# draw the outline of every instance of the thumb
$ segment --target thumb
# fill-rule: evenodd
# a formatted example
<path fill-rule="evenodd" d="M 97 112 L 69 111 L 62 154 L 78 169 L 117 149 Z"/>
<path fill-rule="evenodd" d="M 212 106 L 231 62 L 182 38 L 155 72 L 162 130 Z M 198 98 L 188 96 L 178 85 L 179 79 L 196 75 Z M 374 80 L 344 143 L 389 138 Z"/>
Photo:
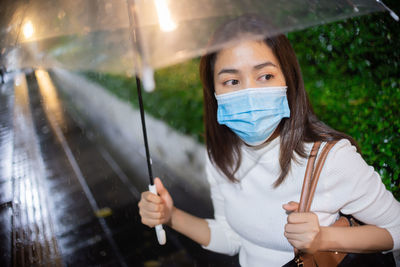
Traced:
<path fill-rule="evenodd" d="M 285 204 L 282 206 L 285 210 L 290 212 L 297 211 L 299 207 L 299 203 L 297 202 L 292 201 L 288 202 L 287 204 Z"/>
<path fill-rule="evenodd" d="M 157 192 L 160 196 L 166 194 L 164 193 L 168 193 L 167 189 L 166 189 L 161 181 L 161 179 L 157 177 L 157 178 L 154 179 L 154 182 L 156 186 Z"/>
<path fill-rule="evenodd" d="M 167 207 L 172 208 L 173 206 L 173 201 L 168 191 L 164 186 L 161 181 L 161 179 L 157 177 L 158 178 L 155 178 L 154 182 L 156 186 L 157 192 L 167 206 Z"/>

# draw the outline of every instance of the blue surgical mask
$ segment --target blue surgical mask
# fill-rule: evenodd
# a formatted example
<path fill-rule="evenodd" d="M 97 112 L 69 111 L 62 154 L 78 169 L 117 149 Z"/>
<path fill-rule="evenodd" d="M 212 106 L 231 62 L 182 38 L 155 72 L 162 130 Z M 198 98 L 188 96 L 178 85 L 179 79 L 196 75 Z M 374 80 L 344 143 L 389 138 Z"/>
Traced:
<path fill-rule="evenodd" d="M 286 117 L 291 117 L 286 94 L 287 86 L 283 87 L 275 87 L 253 88 L 245 89 L 230 93 L 215 95 L 218 103 L 217 118 L 219 124 L 227 126 L 243 140 L 246 144 L 254 146 L 264 143 L 270 137 L 277 127 L 282 119 Z"/>

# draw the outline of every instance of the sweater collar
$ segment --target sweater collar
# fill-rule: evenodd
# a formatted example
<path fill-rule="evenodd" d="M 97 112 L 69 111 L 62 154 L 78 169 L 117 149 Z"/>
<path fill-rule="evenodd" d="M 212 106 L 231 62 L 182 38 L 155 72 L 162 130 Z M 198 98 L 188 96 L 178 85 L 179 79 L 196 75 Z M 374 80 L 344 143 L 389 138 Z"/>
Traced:
<path fill-rule="evenodd" d="M 274 155 L 270 154 L 277 150 L 279 153 L 280 138 L 279 136 L 277 137 L 271 141 L 262 144 L 257 146 L 250 146 L 243 144 L 242 147 L 243 151 L 249 155 L 249 156 L 255 160 L 260 161 L 269 161 L 275 158 L 272 156 Z M 265 158 L 263 157 L 266 156 Z"/>

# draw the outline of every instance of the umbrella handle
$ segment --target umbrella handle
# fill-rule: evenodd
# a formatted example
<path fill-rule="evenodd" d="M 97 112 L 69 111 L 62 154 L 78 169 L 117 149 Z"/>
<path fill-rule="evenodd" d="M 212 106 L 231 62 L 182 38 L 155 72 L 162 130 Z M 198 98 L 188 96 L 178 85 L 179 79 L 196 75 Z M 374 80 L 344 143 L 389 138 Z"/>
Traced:
<path fill-rule="evenodd" d="M 158 241 L 160 245 L 164 245 L 166 242 L 166 234 L 164 229 L 163 228 L 162 224 L 160 224 L 155 226 L 155 229 Z M 157 195 L 156 185 L 149 185 L 149 191 L 154 194 Z"/>

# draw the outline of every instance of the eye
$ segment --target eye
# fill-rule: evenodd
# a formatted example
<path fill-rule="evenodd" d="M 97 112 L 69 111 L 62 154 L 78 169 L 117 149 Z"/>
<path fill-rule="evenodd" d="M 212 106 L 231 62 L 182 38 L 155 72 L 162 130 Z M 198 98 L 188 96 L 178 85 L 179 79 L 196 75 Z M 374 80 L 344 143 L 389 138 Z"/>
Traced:
<path fill-rule="evenodd" d="M 230 79 L 232 80 L 228 80 L 224 82 L 223 81 L 223 85 L 226 85 L 231 86 L 239 84 L 239 81 L 235 79 Z"/>
<path fill-rule="evenodd" d="M 269 80 L 273 78 L 275 76 L 271 74 L 266 74 L 264 75 L 263 75 L 258 79 L 263 80 Z"/>

